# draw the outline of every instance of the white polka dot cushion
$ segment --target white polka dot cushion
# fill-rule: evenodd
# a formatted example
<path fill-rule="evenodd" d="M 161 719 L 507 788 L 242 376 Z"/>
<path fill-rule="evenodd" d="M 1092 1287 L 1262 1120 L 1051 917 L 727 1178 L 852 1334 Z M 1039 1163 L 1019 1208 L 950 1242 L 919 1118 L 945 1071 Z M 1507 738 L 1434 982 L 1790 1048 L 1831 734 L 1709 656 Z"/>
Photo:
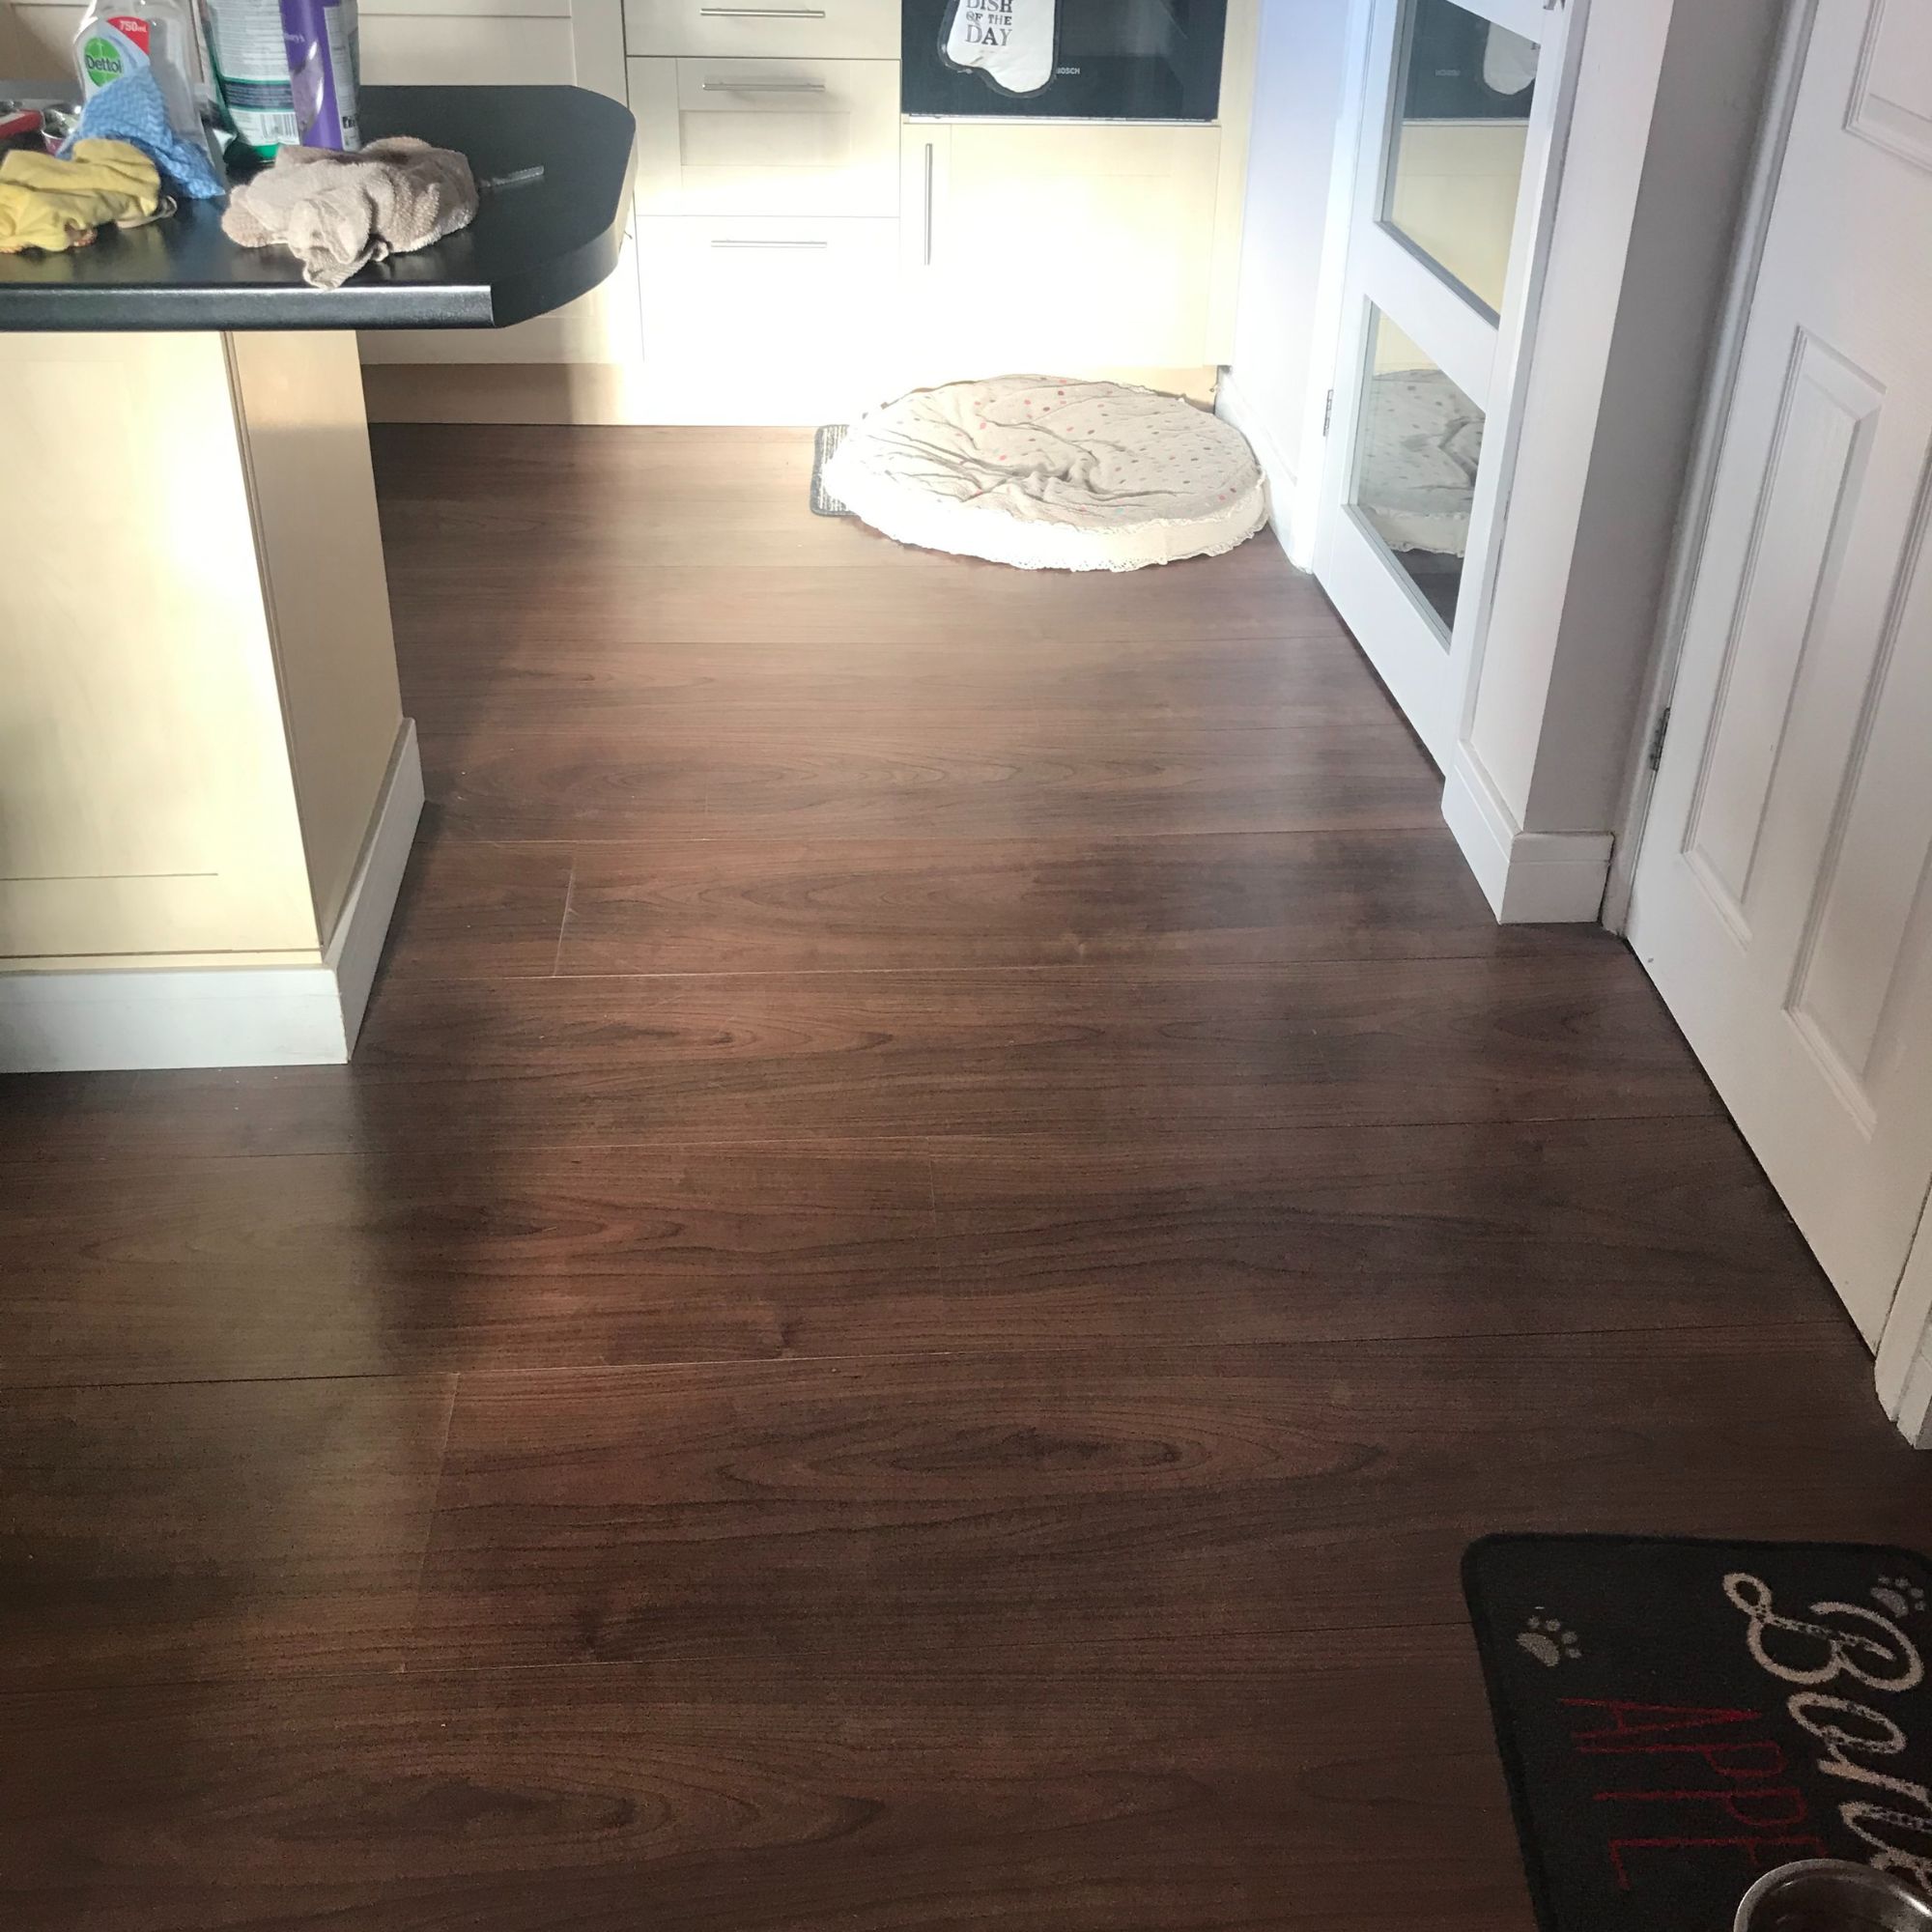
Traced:
<path fill-rule="evenodd" d="M 1254 455 L 1240 432 L 1180 399 L 1122 384 L 1019 376 L 957 384 L 913 393 L 863 416 L 825 467 L 823 486 L 866 523 L 902 543 L 1030 568 L 1125 570 L 1231 550 L 1254 534 L 1266 520 L 1265 487 Z"/>

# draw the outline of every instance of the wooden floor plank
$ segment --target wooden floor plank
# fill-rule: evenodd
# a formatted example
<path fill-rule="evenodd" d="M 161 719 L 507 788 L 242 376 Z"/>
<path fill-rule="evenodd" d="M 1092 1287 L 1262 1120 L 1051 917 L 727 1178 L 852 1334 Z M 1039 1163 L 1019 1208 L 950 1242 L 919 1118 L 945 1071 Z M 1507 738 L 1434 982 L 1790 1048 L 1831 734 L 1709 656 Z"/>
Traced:
<path fill-rule="evenodd" d="M 1559 950 L 1565 941 L 1496 923 L 1473 880 L 1443 867 L 1437 833 L 1077 839 L 1037 838 L 971 843 L 902 837 L 881 839 L 729 838 L 659 845 L 650 852 L 596 842 L 574 848 L 570 909 L 553 965 L 559 974 L 854 971 L 1120 963 L 1259 964 L 1382 958 L 1449 957 Z M 1608 937 L 1578 928 L 1570 945 L 1608 951 Z"/>
<path fill-rule="evenodd" d="M 0 1202 L 0 1384 L 21 1387 L 200 1378 L 426 1374 L 476 1369 L 1119 1346 L 1668 1329 L 1737 1324 L 1813 1326 L 1829 1304 L 1812 1264 L 1729 1123 L 1709 1117 L 1507 1126 L 1318 1128 L 1215 1149 L 1065 1148 L 1044 1162 L 1037 1149 L 972 1141 L 910 1143 L 843 1153 L 779 1149 L 483 1148 L 428 1137 L 396 1153 L 57 1163 Z"/>
<path fill-rule="evenodd" d="M 1292 761 L 1270 731 L 1056 733 L 1027 724 L 995 739 L 976 729 L 892 734 L 759 728 L 672 744 L 600 724 L 577 731 L 505 726 L 448 747 L 432 734 L 424 736 L 425 780 L 451 834 L 497 840 L 673 839 L 709 837 L 852 838 L 889 835 L 980 839 L 1270 832 L 1429 830 L 1441 838 L 1439 782 L 1394 733 L 1343 752 L 1331 741 Z"/>
<path fill-rule="evenodd" d="M 757 1643 L 833 1675 L 963 1668 L 1155 1674 L 1205 1647 L 1233 1675 L 1255 1670 L 1291 1633 L 1456 1619 L 1461 1552 L 1480 1533 L 1531 1528 L 1723 1535 L 1823 1534 L 1882 1543 L 1913 1540 L 1932 1513 L 1932 1470 L 1895 1438 L 1859 1377 L 1861 1348 L 1846 1323 L 1801 1328 L 1619 1334 L 1119 1350 L 473 1375 L 461 1379 L 423 1583 L 418 1633 L 429 1657 L 509 1665 L 614 1660 L 712 1668 Z"/>
<path fill-rule="evenodd" d="M 563 547 L 497 554 L 467 545 L 439 556 L 403 546 L 393 600 L 399 623 L 451 645 L 478 628 L 473 607 L 456 631 L 452 611 L 461 598 L 484 599 L 492 633 L 538 638 L 548 629 L 696 644 L 779 644 L 808 649 L 864 635 L 911 645 L 939 644 L 970 651 L 990 629 L 1013 643 L 1047 649 L 1066 629 L 1118 639 L 1267 639 L 1334 632 L 1328 606 L 1307 582 L 1251 564 L 1199 560 L 1122 580 L 1006 572 L 1002 566 L 923 555 L 889 570 L 867 565 L 815 566 L 777 560 L 759 567 L 637 563 L 620 550 L 583 557 Z"/>
<path fill-rule="evenodd" d="M 502 845 L 453 838 L 439 805 L 427 805 L 396 906 L 384 961 L 388 973 L 426 980 L 543 977 L 554 972 L 572 883 L 573 855 L 570 847 L 544 843 Z"/>
<path fill-rule="evenodd" d="M 492 1150 L 429 1138 L 392 1154 L 124 1162 L 56 1172 L 0 1212 L 0 1240 L 30 1261 L 0 1281 L 0 1379 L 29 1386 L 81 1376 L 109 1382 L 194 1376 L 413 1375 L 463 1367 L 727 1358 L 783 1352 L 787 1325 L 822 1304 L 924 1303 L 945 1290 L 928 1156 L 917 1150 L 840 1156 L 766 1149 L 652 1154 L 633 1149 Z"/>
<path fill-rule="evenodd" d="M 1483 1692 L 1465 1633 L 1441 1628 L 1284 1639 L 1269 1668 L 1238 1684 L 1208 1674 L 1141 1677 L 1096 1697 L 1091 1682 L 1007 1675 L 828 1679 L 768 1651 L 729 1677 L 636 1666 L 354 1680 L 242 1690 L 0 1700 L 0 1720 L 47 1738 L 42 1775 L 0 1821 L 0 1855 L 13 1884 L 53 1909 L 73 1896 L 73 1848 L 90 1847 L 89 1922 L 149 1928 L 164 1896 L 178 1925 L 408 1929 L 672 1925 L 699 1932 L 911 1932 L 940 1923 L 1176 1932 L 1201 1925 L 1429 1924 L 1450 1932 L 1516 1932 L 1531 1921 L 1514 1882 L 1502 1778 L 1481 1745 Z M 185 1834 L 202 1855 L 183 1868 Z"/>
<path fill-rule="evenodd" d="M 1092 1139 L 1173 1147 L 1207 1138 L 1235 1144 L 1297 1127 L 1701 1115 L 1717 1105 L 1650 987 L 1622 950 L 1560 947 L 1538 956 L 1317 964 L 1281 968 L 1082 968 L 439 981 L 394 973 L 378 991 L 354 1066 L 155 1075 L 124 1086 L 81 1089 L 73 1107 L 14 1139 L 0 1122 L 0 1151 L 26 1160 L 73 1154 L 408 1153 L 429 1130 L 457 1139 L 479 1160 L 514 1146 L 849 1146 L 910 1138 L 1021 1138 L 1046 1150 Z"/>
<path fill-rule="evenodd" d="M 892 1303 L 822 1310 L 788 1332 L 795 1346 L 828 1352 L 895 1332 L 905 1350 L 928 1327 L 968 1347 L 1156 1342 L 1336 1341 L 1811 1322 L 1834 1307 L 1813 1262 L 1728 1121 L 1692 1118 L 1500 1125 L 1306 1129 L 1236 1149 L 1150 1151 L 1106 1145 L 1063 1149 L 1048 1162 L 1036 1150 L 939 1144 L 933 1153 L 939 1236 L 970 1270 L 971 1288 L 940 1308 L 899 1311 Z"/>
<path fill-rule="evenodd" d="M 199 1381 L 161 1386 L 14 1391 L 0 1406 L 0 1550 L 7 1552 L 0 1606 L 0 1685 L 248 1678 L 394 1655 L 409 1624 L 455 1385 L 448 1377 L 408 1380 Z"/>
<path fill-rule="evenodd" d="M 1280 728 L 1287 748 L 1322 730 L 1347 732 L 1368 746 L 1408 736 L 1390 700 L 1353 647 L 1327 622 L 1318 635 L 1233 640 L 1197 637 L 1117 638 L 1071 631 L 1044 648 L 1036 640 L 988 632 L 968 647 L 855 632 L 802 648 L 790 642 L 693 644 L 627 629 L 509 623 L 485 610 L 459 632 L 431 618 L 404 630 L 399 645 L 419 727 L 464 745 L 502 728 L 628 730 L 646 743 L 686 744 L 711 730 L 790 726 L 811 736 L 863 726 L 876 733 L 896 730 L 918 741 L 930 729 L 975 720 L 992 744 L 1020 726 L 1103 742 L 1106 732 L 1172 721 L 1189 733 Z"/>

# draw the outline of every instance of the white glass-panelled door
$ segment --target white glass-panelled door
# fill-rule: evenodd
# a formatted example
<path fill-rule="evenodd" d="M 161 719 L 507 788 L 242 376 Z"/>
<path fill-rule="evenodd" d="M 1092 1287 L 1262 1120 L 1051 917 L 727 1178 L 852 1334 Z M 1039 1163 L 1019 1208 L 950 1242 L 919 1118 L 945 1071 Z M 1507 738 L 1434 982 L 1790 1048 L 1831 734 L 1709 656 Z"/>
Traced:
<path fill-rule="evenodd" d="M 1373 0 L 1367 85 L 1315 562 L 1317 575 L 1439 766 L 1452 753 L 1494 542 L 1508 425 L 1563 74 L 1563 41 L 1571 10 L 1538 0 Z"/>

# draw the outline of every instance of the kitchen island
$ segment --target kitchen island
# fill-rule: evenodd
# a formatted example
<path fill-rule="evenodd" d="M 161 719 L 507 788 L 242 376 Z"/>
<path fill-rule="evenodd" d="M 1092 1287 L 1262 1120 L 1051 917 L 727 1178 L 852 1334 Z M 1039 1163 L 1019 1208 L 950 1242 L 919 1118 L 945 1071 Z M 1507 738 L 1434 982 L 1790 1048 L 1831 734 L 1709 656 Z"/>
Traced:
<path fill-rule="evenodd" d="M 11 507 L 0 531 L 0 1071 L 309 1064 L 349 1058 L 423 802 L 420 767 L 398 685 L 355 330 L 501 327 L 554 309 L 598 285 L 617 263 L 630 189 L 634 122 L 620 103 L 575 87 L 370 88 L 362 99 L 367 135 L 409 132 L 466 153 L 485 188 L 475 223 L 433 247 L 374 265 L 336 291 L 309 288 L 287 251 L 236 248 L 208 203 L 65 255 L 0 257 L 0 415 L 7 423 Z"/>

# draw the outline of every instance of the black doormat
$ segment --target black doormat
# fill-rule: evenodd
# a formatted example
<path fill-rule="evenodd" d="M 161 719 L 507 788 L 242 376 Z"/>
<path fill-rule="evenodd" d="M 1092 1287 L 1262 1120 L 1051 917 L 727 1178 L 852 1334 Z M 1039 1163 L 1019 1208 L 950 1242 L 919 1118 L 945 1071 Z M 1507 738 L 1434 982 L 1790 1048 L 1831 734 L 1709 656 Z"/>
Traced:
<path fill-rule="evenodd" d="M 1932 1568 L 1923 1556 L 1883 1547 L 1512 1534 L 1482 1539 L 1466 1551 L 1463 1573 L 1536 1912 L 1544 1932 L 1729 1932 L 1739 1898 L 1758 1872 L 1799 1858 L 1833 1857 L 1883 1864 L 1932 1889 L 1932 1693 L 1923 1659 L 1932 1647 Z"/>
<path fill-rule="evenodd" d="M 826 493 L 822 478 L 824 467 L 845 439 L 848 427 L 843 424 L 820 426 L 815 433 L 813 465 L 810 486 L 810 507 L 813 515 L 830 518 L 849 518 L 854 514 L 841 501 Z"/>

